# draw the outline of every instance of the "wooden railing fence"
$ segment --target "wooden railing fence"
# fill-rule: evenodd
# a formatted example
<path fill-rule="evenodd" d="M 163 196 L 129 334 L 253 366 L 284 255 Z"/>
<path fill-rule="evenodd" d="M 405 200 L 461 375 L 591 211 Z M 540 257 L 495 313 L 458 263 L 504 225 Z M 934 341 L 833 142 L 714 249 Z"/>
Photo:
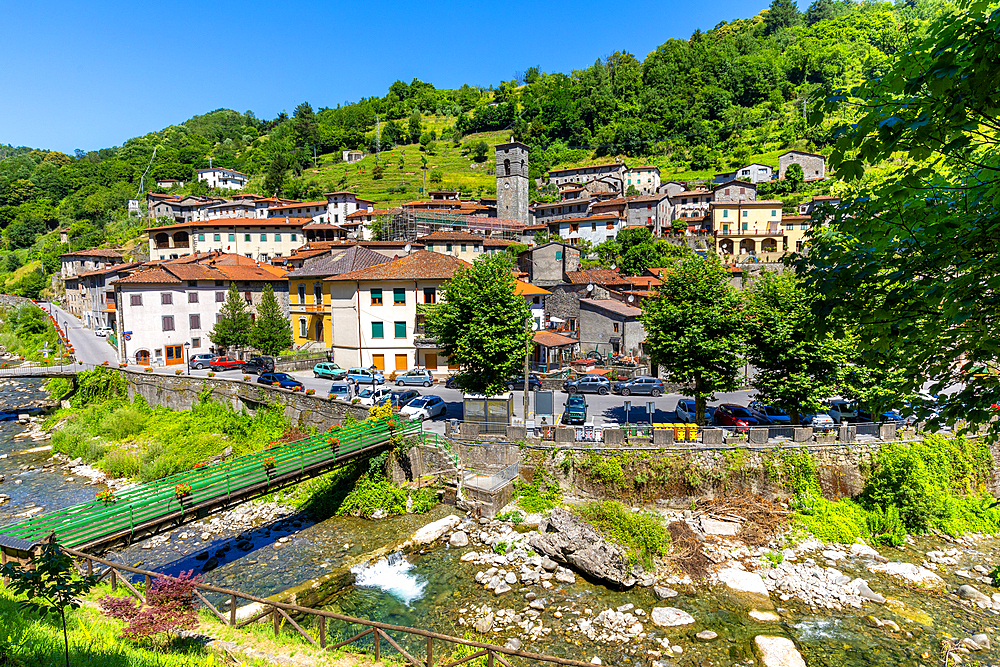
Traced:
<path fill-rule="evenodd" d="M 238 629 L 270 617 L 275 638 L 279 637 L 282 626 L 286 623 L 313 646 L 322 650 L 334 650 L 357 642 L 371 635 L 373 639 L 372 653 L 376 663 L 382 658 L 382 640 L 415 667 L 435 667 L 435 643 L 463 645 L 478 649 L 470 655 L 437 667 L 454 667 L 478 658 L 486 657 L 488 667 L 502 666 L 514 667 L 508 658 L 515 657 L 527 659 L 532 664 L 542 663 L 579 667 L 591 667 L 590 663 L 554 656 L 512 649 L 421 629 L 384 623 L 257 597 L 249 594 L 197 582 L 194 592 L 199 601 L 223 624 Z M 80 551 L 64 547 L 64 551 L 78 561 L 78 565 L 90 575 L 94 575 L 96 566 L 98 580 L 109 579 L 113 592 L 121 585 L 143 604 L 154 578 L 173 579 L 167 575 L 112 562 Z M 347 639 L 331 645 L 327 640 L 327 619 L 335 620 L 367 628 Z M 423 659 L 419 659 L 402 647 L 389 633 L 399 633 L 424 638 L 425 651 Z M 249 618 L 237 621 L 238 603 L 243 600 L 265 606 L 262 610 Z M 229 609 L 224 613 L 206 597 L 205 592 L 228 597 Z M 317 617 L 317 632 L 315 637 L 293 617 Z M 136 587 L 123 572 L 143 576 L 143 593 Z"/>

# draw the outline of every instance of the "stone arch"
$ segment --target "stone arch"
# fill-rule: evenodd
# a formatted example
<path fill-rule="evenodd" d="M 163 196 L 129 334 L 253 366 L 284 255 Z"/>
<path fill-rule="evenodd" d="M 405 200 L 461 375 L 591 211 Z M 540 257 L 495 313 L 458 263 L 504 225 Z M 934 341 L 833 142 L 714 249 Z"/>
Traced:
<path fill-rule="evenodd" d="M 157 248 L 168 248 L 170 243 L 170 238 L 168 234 L 164 232 L 160 232 L 155 235 L 155 243 Z"/>
<path fill-rule="evenodd" d="M 761 252 L 777 252 L 777 241 L 772 238 L 766 238 L 761 241 Z"/>
<path fill-rule="evenodd" d="M 178 231 L 173 234 L 174 247 L 187 247 L 189 244 L 189 234 L 184 231 Z"/>
<path fill-rule="evenodd" d="M 732 239 L 722 239 L 719 243 L 719 249 L 722 254 L 733 254 L 733 243 Z"/>
<path fill-rule="evenodd" d="M 740 248 L 741 254 L 751 254 L 755 253 L 756 249 L 756 244 L 754 240 L 750 239 L 743 239 L 740 243 Z"/>

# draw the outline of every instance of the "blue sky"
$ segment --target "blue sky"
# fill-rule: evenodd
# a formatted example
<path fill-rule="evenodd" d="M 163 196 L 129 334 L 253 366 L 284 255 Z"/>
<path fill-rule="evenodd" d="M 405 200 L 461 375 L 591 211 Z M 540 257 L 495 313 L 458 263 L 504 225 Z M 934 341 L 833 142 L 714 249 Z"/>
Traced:
<path fill-rule="evenodd" d="M 721 21 L 753 16 L 770 3 L 763 0 L 700 3 L 638 0 L 609 3 L 454 2 L 394 3 L 377 0 L 361 3 L 309 1 L 295 2 L 94 2 L 0 0 L 3 38 L 0 42 L 0 142 L 64 151 L 101 149 L 221 107 L 252 112 L 267 119 L 306 100 L 318 108 L 385 94 L 392 81 L 419 78 L 441 88 L 494 85 L 535 64 L 548 73 L 582 68 L 617 50 L 629 51 L 641 59 L 670 37 L 687 38 L 696 28 L 709 29 Z"/>

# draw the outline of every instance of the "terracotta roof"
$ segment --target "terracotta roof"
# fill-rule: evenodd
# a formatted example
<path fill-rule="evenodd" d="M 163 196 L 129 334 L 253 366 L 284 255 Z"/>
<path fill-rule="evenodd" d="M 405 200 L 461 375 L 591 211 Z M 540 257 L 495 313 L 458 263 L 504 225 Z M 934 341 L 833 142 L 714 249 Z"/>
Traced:
<path fill-rule="evenodd" d="M 660 194 L 653 194 L 641 195 L 630 198 L 628 198 L 628 204 L 652 202 L 659 202 L 670 197 L 665 193 Z"/>
<path fill-rule="evenodd" d="M 519 280 L 517 280 L 515 287 L 515 293 L 524 296 L 534 296 L 551 294 L 551 292 L 535 285 Z"/>
<path fill-rule="evenodd" d="M 483 242 L 484 247 L 490 247 L 488 246 L 499 247 L 507 247 L 518 243 L 518 241 L 509 240 L 505 239 L 489 238 L 485 238 Z"/>
<path fill-rule="evenodd" d="M 544 347 L 558 347 L 578 344 L 577 340 L 551 331 L 543 330 L 534 333 L 533 338 L 534 342 Z"/>
<path fill-rule="evenodd" d="M 122 258 L 121 254 L 115 250 L 98 248 L 92 248 L 92 249 L 70 252 L 60 255 L 60 257 L 75 256 L 93 257 Z"/>
<path fill-rule="evenodd" d="M 590 270 L 567 272 L 567 277 L 571 284 L 588 284 L 593 283 L 603 285 L 628 285 L 629 283 L 617 270 L 603 269 L 590 269 Z"/>
<path fill-rule="evenodd" d="M 783 206 L 783 202 L 779 200 L 750 200 L 748 201 L 734 201 L 710 202 L 710 207 L 753 207 L 758 206 L 762 207 L 775 206 Z"/>
<path fill-rule="evenodd" d="M 345 216 L 345 220 L 350 220 L 353 218 L 359 218 L 364 216 L 377 215 L 385 215 L 389 213 L 388 209 L 360 209 Z"/>
<path fill-rule="evenodd" d="M 779 158 L 792 153 L 796 153 L 806 155 L 817 157 L 820 157 L 825 159 L 825 155 L 799 150 L 795 150 L 793 149 L 781 154 Z"/>
<path fill-rule="evenodd" d="M 630 170 L 643 170 L 654 169 L 658 171 L 659 171 L 659 167 L 649 165 L 645 165 L 643 166 L 631 167 Z"/>
<path fill-rule="evenodd" d="M 835 200 L 839 200 L 842 198 L 838 196 L 826 195 L 812 196 L 812 201 L 822 201 Z"/>
<path fill-rule="evenodd" d="M 797 222 L 810 221 L 812 216 L 804 215 L 791 215 L 789 216 L 783 216 L 782 222 L 790 222 L 792 221 Z"/>
<path fill-rule="evenodd" d="M 634 286 L 648 288 L 662 283 L 659 279 L 649 276 L 625 276 L 624 279 Z"/>
<path fill-rule="evenodd" d="M 324 196 L 328 197 L 336 195 L 350 195 L 356 198 L 355 192 L 347 191 L 336 191 L 334 192 L 324 193 Z"/>
<path fill-rule="evenodd" d="M 331 253 L 330 257 L 313 262 L 288 274 L 288 279 L 327 277 L 355 271 L 390 262 L 388 257 L 358 245 L 354 245 L 346 248 L 318 251 Z"/>
<path fill-rule="evenodd" d="M 612 299 L 580 299 L 581 306 L 585 304 L 592 307 L 612 312 L 629 317 L 639 317 L 642 311 L 638 308 L 633 307 Z"/>
<path fill-rule="evenodd" d="M 707 190 L 686 190 L 674 194 L 669 196 L 672 199 L 679 197 L 704 196 L 708 196 L 712 194 L 712 192 Z"/>
<path fill-rule="evenodd" d="M 180 284 L 182 281 L 161 267 L 155 267 L 131 273 L 133 274 L 123 277 L 114 282 L 118 284 Z"/>
<path fill-rule="evenodd" d="M 311 221 L 311 218 L 288 217 L 290 218 L 218 218 L 210 220 L 189 222 L 163 226 L 146 228 L 145 232 L 153 232 L 163 230 L 180 230 L 198 227 L 245 227 L 250 226 L 283 227 L 299 227 Z"/>
<path fill-rule="evenodd" d="M 417 238 L 417 240 L 425 244 L 438 241 L 465 241 L 477 243 L 482 243 L 485 239 L 485 237 L 468 232 L 460 231 L 438 230 Z"/>
<path fill-rule="evenodd" d="M 335 281 L 348 280 L 365 281 L 388 280 L 449 280 L 457 269 L 471 267 L 470 263 L 448 255 L 422 250 L 386 263 L 327 278 L 326 280 Z"/>
<path fill-rule="evenodd" d="M 130 263 L 124 263 L 114 264 L 98 270 L 77 274 L 77 277 L 88 277 L 108 274 L 131 269 L 141 266 L 142 262 L 132 262 Z"/>
<path fill-rule="evenodd" d="M 541 224 L 543 225 L 529 225 L 524 227 L 522 231 L 543 231 L 547 229 L 547 225 Z"/>

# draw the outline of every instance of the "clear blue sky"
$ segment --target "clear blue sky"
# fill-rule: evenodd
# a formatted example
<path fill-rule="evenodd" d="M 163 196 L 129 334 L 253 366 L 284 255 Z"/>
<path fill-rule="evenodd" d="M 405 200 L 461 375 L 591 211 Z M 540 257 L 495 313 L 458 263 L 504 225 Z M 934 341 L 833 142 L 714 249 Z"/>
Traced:
<path fill-rule="evenodd" d="M 1 0 L 0 57 L 0 142 L 64 151 L 101 149 L 224 106 L 268 118 L 308 100 L 316 109 L 385 94 L 392 81 L 418 78 L 445 89 L 466 83 L 489 87 L 535 64 L 548 73 L 582 68 L 619 49 L 643 58 L 664 41 L 714 27 L 720 21 L 753 16 L 769 4 L 769 0 L 698 2 L 634 0 L 630 2 L 535 3 L 522 1 L 397 3 L 372 0 L 365 2 L 127 2 L 47 0 Z"/>

